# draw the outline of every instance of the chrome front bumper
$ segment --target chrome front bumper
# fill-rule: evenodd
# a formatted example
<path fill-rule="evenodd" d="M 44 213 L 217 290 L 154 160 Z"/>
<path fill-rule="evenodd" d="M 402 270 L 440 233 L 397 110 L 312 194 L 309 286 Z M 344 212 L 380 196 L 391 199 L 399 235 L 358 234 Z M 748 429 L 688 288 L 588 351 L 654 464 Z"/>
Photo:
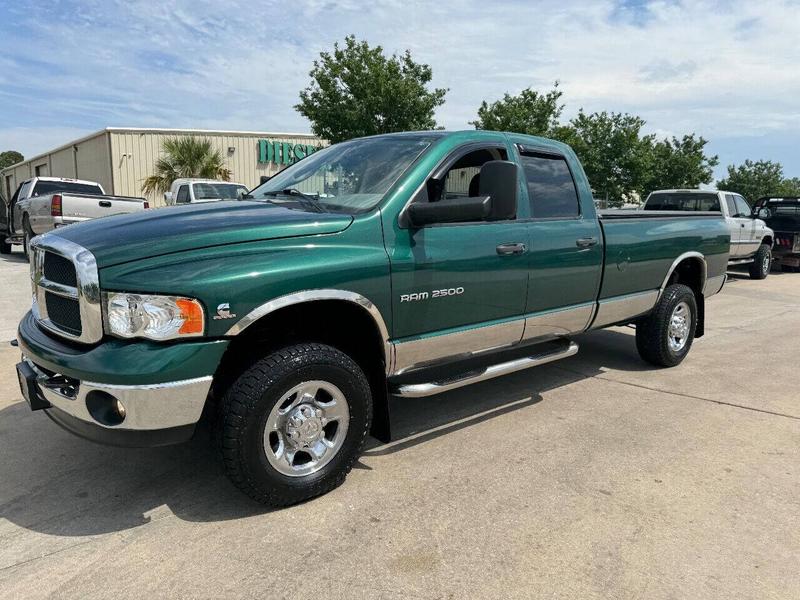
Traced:
<path fill-rule="evenodd" d="M 45 372 L 28 358 L 23 356 L 23 361 L 34 371 L 39 394 L 50 406 L 44 409 L 55 421 L 83 437 L 95 438 L 106 443 L 115 443 L 113 435 L 118 433 L 121 439 L 128 433 L 183 429 L 188 430 L 190 435 L 202 414 L 212 381 L 212 376 L 164 383 L 144 385 L 119 385 L 73 380 L 65 384 L 63 379 Z M 124 409 L 124 418 L 117 424 L 108 424 L 91 412 L 86 399 L 99 398 L 106 399 L 110 396 L 119 401 Z M 81 432 L 74 431 L 74 427 L 66 426 L 59 417 L 67 417 L 70 423 L 82 422 L 89 426 L 89 431 L 102 431 L 99 436 L 91 436 L 84 427 Z M 146 443 L 124 445 L 160 445 Z M 50 414 L 51 409 L 58 411 Z"/>

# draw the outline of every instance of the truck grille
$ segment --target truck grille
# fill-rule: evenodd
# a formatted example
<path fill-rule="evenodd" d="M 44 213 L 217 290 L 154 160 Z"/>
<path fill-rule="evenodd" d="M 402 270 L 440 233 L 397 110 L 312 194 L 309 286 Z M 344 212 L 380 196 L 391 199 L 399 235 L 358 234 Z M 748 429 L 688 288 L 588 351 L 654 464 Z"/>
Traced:
<path fill-rule="evenodd" d="M 77 288 L 77 277 L 74 264 L 69 259 L 51 252 L 45 252 L 43 267 L 43 274 L 46 279 L 53 282 L 72 287 Z"/>
<path fill-rule="evenodd" d="M 93 343 L 100 341 L 103 333 L 98 272 L 94 256 L 86 249 L 57 235 L 47 234 L 34 238 L 31 242 L 31 275 L 33 291 L 33 314 L 40 326 L 55 334 L 78 342 Z"/>
<path fill-rule="evenodd" d="M 45 300 L 48 317 L 52 323 L 61 329 L 76 336 L 80 336 L 82 329 L 81 322 L 80 307 L 78 301 L 70 298 L 66 298 L 49 292 L 45 292 Z"/>

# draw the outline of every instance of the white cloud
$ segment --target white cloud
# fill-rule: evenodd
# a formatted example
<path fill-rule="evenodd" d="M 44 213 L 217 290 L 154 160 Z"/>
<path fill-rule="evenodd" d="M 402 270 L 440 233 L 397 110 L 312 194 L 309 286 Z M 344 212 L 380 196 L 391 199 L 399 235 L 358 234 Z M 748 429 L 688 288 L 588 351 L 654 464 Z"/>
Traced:
<path fill-rule="evenodd" d="M 293 109 L 315 56 L 351 32 L 392 52 L 410 49 L 416 59 L 433 66 L 435 86 L 451 88 L 437 119 L 448 128 L 467 128 L 480 103 L 531 86 L 546 88 L 560 79 L 569 116 L 579 108 L 633 112 L 645 118 L 651 131 L 679 134 L 694 131 L 712 139 L 754 137 L 768 153 L 770 134 L 800 133 L 800 43 L 800 4 L 794 0 L 673 2 L 656 1 L 622 9 L 610 0 L 507 2 L 409 0 L 376 2 L 310 0 L 294 3 L 230 0 L 224 3 L 191 0 L 104 2 L 83 2 L 77 11 L 41 2 L 8 11 L 16 27 L 0 28 L 11 50 L 0 57 L 0 121 L 0 146 L 43 150 L 61 141 L 60 133 L 70 129 L 85 131 L 112 125 L 307 130 L 309 125 Z M 783 162 L 800 166 L 800 159 L 788 156 L 779 144 Z"/>

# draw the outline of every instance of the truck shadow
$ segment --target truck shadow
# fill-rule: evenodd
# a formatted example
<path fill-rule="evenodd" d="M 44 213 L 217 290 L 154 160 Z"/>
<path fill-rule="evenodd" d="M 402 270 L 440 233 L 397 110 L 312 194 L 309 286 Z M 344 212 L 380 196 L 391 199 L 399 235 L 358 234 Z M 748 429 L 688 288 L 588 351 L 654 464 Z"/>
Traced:
<path fill-rule="evenodd" d="M 28 261 L 22 252 L 13 250 L 11 254 L 0 254 L 0 262 L 5 263 L 27 263 Z"/>
<path fill-rule="evenodd" d="M 198 522 L 224 521 L 273 512 L 247 498 L 232 486 L 225 477 L 207 431 L 203 429 L 187 444 L 165 448 L 129 449 L 100 446 L 65 433 L 41 413 L 32 413 L 24 403 L 18 401 L 0 411 L 0 517 L 30 531 L 59 536 L 88 536 L 130 529 L 174 515 L 183 520 Z M 541 404 L 544 392 L 595 376 L 606 368 L 643 371 L 651 368 L 639 359 L 629 331 L 609 330 L 580 337 L 581 351 L 577 356 L 555 363 L 449 392 L 432 398 L 414 399 L 393 398 L 391 403 L 395 442 L 386 445 L 371 439 L 359 468 L 368 469 L 369 458 L 399 452 L 434 438 L 502 415 Z M 14 381 L 4 381 L 1 388 L 7 398 L 19 398 Z M 526 418 L 535 418 L 535 413 L 528 412 Z"/>

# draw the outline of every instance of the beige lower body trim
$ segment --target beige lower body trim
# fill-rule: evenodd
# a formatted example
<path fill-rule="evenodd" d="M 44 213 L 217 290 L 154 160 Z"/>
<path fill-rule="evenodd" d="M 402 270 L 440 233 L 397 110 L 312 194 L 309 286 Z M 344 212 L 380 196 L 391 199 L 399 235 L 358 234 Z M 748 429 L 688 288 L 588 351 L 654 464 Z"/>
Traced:
<path fill-rule="evenodd" d="M 525 322 L 524 340 L 562 336 L 584 331 L 589 324 L 594 310 L 594 302 L 583 305 L 542 313 L 526 317 Z"/>
<path fill-rule="evenodd" d="M 598 304 L 597 315 L 591 328 L 598 328 L 617 323 L 621 323 L 625 321 L 639 316 L 651 310 L 655 305 L 658 299 L 659 294 L 659 290 L 652 290 L 647 292 L 632 294 L 621 297 L 612 298 L 601 300 Z"/>
<path fill-rule="evenodd" d="M 393 375 L 398 375 L 408 371 L 433 365 L 457 358 L 466 358 L 496 349 L 514 345 L 520 341 L 524 330 L 524 319 L 517 320 L 459 331 L 447 334 L 436 335 L 415 340 L 395 344 Z"/>
<path fill-rule="evenodd" d="M 502 323 L 483 326 L 394 344 L 394 363 L 390 375 L 399 375 L 406 372 L 455 360 L 462 360 L 488 352 L 513 346 L 523 341 L 552 338 L 584 331 L 588 325 L 594 311 L 594 302 L 578 306 L 525 317 Z"/>
<path fill-rule="evenodd" d="M 707 298 L 716 294 L 721 291 L 725 283 L 728 275 L 724 273 L 721 275 L 709 278 L 706 280 L 703 291 L 703 295 Z"/>

